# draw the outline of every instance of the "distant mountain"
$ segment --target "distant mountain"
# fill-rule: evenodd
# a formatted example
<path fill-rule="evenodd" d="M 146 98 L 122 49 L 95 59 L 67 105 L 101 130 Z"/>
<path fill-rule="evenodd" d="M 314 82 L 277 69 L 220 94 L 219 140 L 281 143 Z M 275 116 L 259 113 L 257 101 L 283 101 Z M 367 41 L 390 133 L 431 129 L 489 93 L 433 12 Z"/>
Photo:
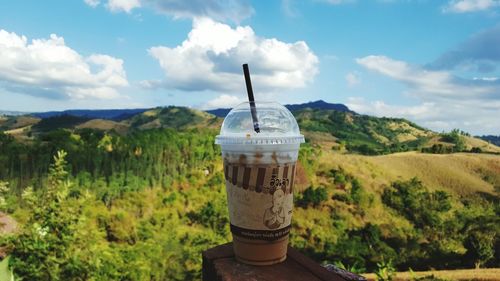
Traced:
<path fill-rule="evenodd" d="M 0 111 L 0 116 L 17 116 L 29 114 L 28 112 L 13 111 L 1 110 Z"/>
<path fill-rule="evenodd" d="M 43 119 L 58 116 L 68 115 L 90 119 L 104 119 L 116 121 L 121 121 L 151 110 L 155 110 L 152 108 L 142 108 L 138 109 L 125 109 L 81 110 L 75 110 L 53 111 L 32 113 L 12 111 L 0 111 L 0 115 L 7 115 L 14 116 L 31 114 L 29 115 Z M 346 106 L 342 104 L 336 104 L 328 103 L 322 100 L 300 104 L 291 104 L 285 105 L 290 111 L 294 111 L 307 108 L 314 109 L 323 109 L 334 110 L 344 112 L 353 112 Z M 225 117 L 232 108 L 218 108 L 220 109 L 209 110 L 205 111 L 218 117 Z"/>
<path fill-rule="evenodd" d="M 498 146 L 500 146 L 500 135 L 497 136 L 493 135 L 484 135 L 482 136 L 476 136 L 476 138 L 479 138 L 485 141 L 489 142 Z"/>
<path fill-rule="evenodd" d="M 326 102 L 322 100 L 315 101 L 301 104 L 291 104 L 285 105 L 291 112 L 308 108 L 313 109 L 317 109 L 334 110 L 342 112 L 349 112 L 354 113 L 348 107 L 343 104 L 334 104 Z M 211 114 L 215 115 L 219 117 L 225 117 L 229 112 L 232 108 L 218 108 L 220 109 L 209 110 L 205 111 Z"/>
<path fill-rule="evenodd" d="M 284 105 L 291 111 L 295 111 L 304 109 L 308 108 L 313 109 L 317 109 L 334 110 L 342 112 L 349 112 L 354 113 L 348 107 L 343 104 L 334 104 L 326 102 L 322 100 L 318 100 L 316 101 L 300 104 L 294 104 Z"/>
<path fill-rule="evenodd" d="M 416 151 L 435 147 L 437 151 L 452 151 L 456 144 L 447 140 L 444 135 L 423 128 L 405 119 L 397 118 L 381 118 L 355 113 L 343 104 L 331 104 L 320 100 L 313 102 L 295 105 L 285 105 L 291 110 L 308 142 L 318 144 L 325 148 L 374 155 L 405 151 Z M 160 128 L 171 128 L 177 130 L 186 130 L 208 128 L 216 131 L 220 128 L 223 118 L 230 109 L 224 109 L 212 110 L 207 112 L 185 107 L 169 106 L 149 109 L 97 110 L 70 110 L 62 112 L 50 112 L 19 116 L 0 116 L 0 130 L 12 135 L 19 139 L 28 140 L 31 136 L 62 128 L 71 130 L 76 129 L 93 129 L 103 131 L 114 131 L 123 135 L 133 131 Z M 500 153 L 500 147 L 487 142 L 496 143 L 499 137 L 491 136 L 486 136 L 482 139 L 462 136 L 464 144 L 462 149 L 466 151 L 477 150 L 484 152 Z"/>
<path fill-rule="evenodd" d="M 215 115 L 215 116 L 224 118 L 229 112 L 232 109 L 230 108 L 218 108 L 220 109 L 206 110 L 207 114 L 208 113 Z"/>
<path fill-rule="evenodd" d="M 137 114 L 145 112 L 150 109 L 105 109 L 101 110 L 76 110 L 54 111 L 36 113 L 32 113 L 31 115 L 44 119 L 46 118 L 65 115 L 68 115 L 90 119 L 107 119 L 117 121 L 125 120 Z"/>

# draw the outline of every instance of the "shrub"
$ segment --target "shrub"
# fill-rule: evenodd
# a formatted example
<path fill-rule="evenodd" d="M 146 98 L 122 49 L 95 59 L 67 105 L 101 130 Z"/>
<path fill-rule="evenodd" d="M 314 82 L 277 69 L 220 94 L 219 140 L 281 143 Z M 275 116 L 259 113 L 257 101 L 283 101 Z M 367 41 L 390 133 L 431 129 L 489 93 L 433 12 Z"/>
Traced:
<path fill-rule="evenodd" d="M 479 147 L 473 147 L 470 151 L 470 152 L 475 153 L 482 153 L 482 149 Z"/>
<path fill-rule="evenodd" d="M 328 195 L 326 189 L 323 187 L 314 188 L 310 185 L 303 193 L 301 197 L 297 202 L 299 206 L 306 207 L 311 205 L 315 207 L 319 206 L 320 204 L 328 199 Z"/>
<path fill-rule="evenodd" d="M 391 259 L 387 262 L 383 261 L 379 263 L 377 263 L 377 269 L 375 272 L 378 281 L 391 281 L 393 278 L 395 274 L 395 269 L 393 265 Z"/>
<path fill-rule="evenodd" d="M 413 178 L 408 181 L 397 181 L 391 184 L 391 188 L 386 188 L 382 195 L 382 199 L 383 203 L 397 211 L 414 223 L 417 227 L 432 226 L 440 225 L 441 221 L 439 214 L 447 211 L 451 209 L 450 195 L 443 191 L 428 192 L 421 182 L 417 178 Z"/>

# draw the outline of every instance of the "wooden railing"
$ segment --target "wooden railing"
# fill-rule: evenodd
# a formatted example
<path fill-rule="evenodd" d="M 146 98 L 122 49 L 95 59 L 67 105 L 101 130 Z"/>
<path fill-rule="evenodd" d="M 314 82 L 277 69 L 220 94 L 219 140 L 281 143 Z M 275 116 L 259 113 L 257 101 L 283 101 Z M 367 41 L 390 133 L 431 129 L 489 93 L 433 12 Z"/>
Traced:
<path fill-rule="evenodd" d="M 277 281 L 281 280 L 294 281 L 334 281 L 357 280 L 365 280 L 362 276 L 356 275 L 342 270 L 335 272 L 330 271 L 299 252 L 295 249 L 289 246 L 288 249 L 287 259 L 283 262 L 278 264 L 267 266 L 258 266 L 246 265 L 235 260 L 232 243 L 220 245 L 203 252 L 203 270 L 202 275 L 203 281 L 263 281 L 268 280 Z"/>

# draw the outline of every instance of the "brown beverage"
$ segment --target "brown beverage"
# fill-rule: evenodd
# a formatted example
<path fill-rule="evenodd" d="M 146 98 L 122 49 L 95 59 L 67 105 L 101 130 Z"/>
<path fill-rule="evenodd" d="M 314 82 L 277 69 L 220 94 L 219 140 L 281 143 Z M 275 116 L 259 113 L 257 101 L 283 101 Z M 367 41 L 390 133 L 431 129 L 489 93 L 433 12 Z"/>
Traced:
<path fill-rule="evenodd" d="M 226 118 L 216 142 L 221 145 L 226 183 L 229 213 L 233 238 L 234 251 L 237 259 L 244 263 L 256 265 L 268 265 L 278 263 L 286 259 L 286 255 L 293 208 L 293 187 L 298 149 L 303 138 L 299 131 L 296 121 L 287 109 L 276 103 L 257 103 L 261 132 L 257 134 L 252 132 L 250 114 L 248 108 L 248 103 L 244 103 L 231 111 Z"/>

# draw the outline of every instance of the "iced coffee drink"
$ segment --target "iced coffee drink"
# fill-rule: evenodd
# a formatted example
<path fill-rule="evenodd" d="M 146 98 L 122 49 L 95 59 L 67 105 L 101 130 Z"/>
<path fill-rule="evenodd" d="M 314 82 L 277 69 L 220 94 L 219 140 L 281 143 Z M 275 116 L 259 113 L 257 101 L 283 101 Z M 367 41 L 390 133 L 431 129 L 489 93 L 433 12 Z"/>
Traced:
<path fill-rule="evenodd" d="M 221 144 L 230 220 L 230 226 L 233 237 L 234 252 L 237 259 L 244 263 L 256 265 L 267 265 L 282 262 L 286 257 L 287 247 L 293 208 L 293 188 L 299 145 L 304 141 L 294 117 L 286 108 L 277 103 L 256 102 L 260 130 L 258 134 L 254 129 L 249 103 L 243 103 L 236 107 L 227 115 L 222 126 L 220 135 L 216 139 L 216 144 Z"/>

